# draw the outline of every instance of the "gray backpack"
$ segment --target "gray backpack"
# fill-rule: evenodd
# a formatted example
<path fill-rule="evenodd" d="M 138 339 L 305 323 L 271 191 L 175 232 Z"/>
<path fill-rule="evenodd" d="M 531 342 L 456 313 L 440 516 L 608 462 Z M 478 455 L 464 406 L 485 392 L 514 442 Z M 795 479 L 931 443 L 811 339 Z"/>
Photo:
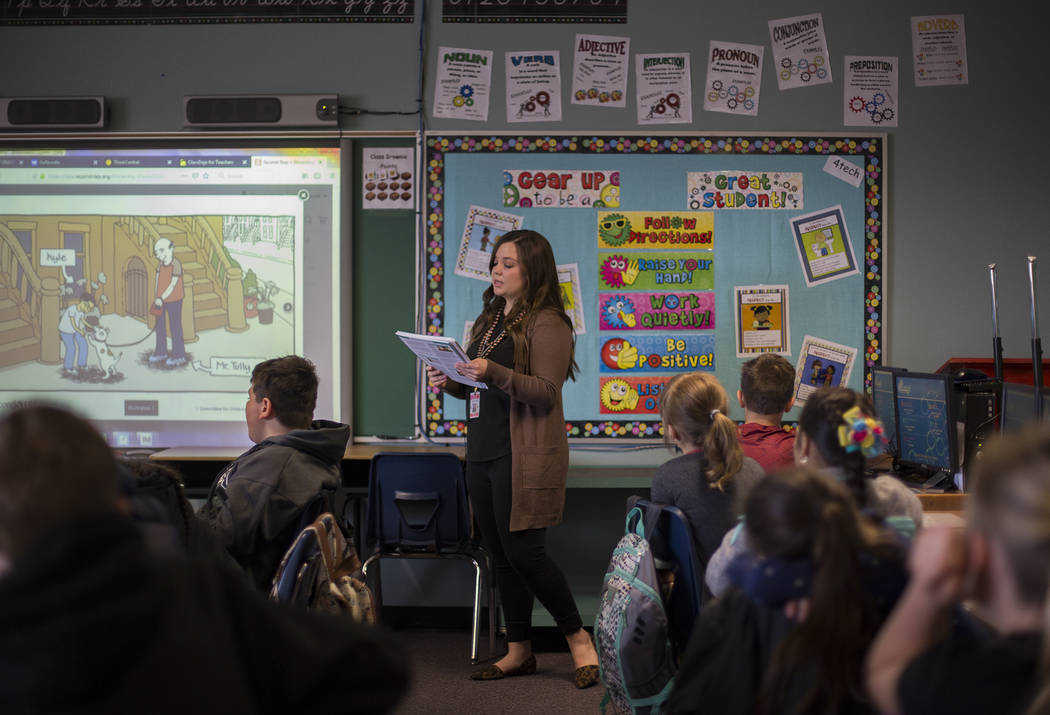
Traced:
<path fill-rule="evenodd" d="M 602 681 L 606 690 L 601 706 L 603 714 L 611 702 L 614 712 L 641 715 L 657 715 L 671 693 L 677 668 L 672 651 L 669 623 L 660 591 L 655 562 L 645 535 L 654 531 L 660 511 L 653 509 L 643 518 L 643 511 L 636 507 L 627 512 L 625 534 L 614 549 L 604 581 L 594 631 Z"/>

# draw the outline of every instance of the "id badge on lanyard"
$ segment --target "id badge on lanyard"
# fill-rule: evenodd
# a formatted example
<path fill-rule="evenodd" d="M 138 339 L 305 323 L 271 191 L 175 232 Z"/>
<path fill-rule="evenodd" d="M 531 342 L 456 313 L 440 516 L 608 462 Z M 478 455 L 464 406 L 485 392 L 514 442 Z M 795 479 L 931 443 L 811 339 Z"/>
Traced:
<path fill-rule="evenodd" d="M 469 399 L 469 419 L 477 419 L 480 415 L 480 392 L 478 389 L 474 389 L 470 394 Z"/>

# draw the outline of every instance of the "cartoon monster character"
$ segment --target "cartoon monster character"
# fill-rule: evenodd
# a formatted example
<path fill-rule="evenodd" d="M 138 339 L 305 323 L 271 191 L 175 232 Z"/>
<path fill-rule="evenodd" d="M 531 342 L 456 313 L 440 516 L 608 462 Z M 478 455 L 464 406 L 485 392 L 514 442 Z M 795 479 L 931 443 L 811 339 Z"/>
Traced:
<path fill-rule="evenodd" d="M 636 323 L 635 309 L 632 301 L 623 295 L 616 295 L 607 300 L 602 308 L 602 318 L 604 323 L 613 328 L 635 327 Z"/>
<path fill-rule="evenodd" d="M 600 268 L 601 277 L 605 284 L 611 287 L 622 287 L 635 284 L 639 271 L 637 259 L 630 261 L 624 256 L 617 254 L 607 256 Z"/>
<path fill-rule="evenodd" d="M 609 246 L 618 247 L 627 242 L 630 237 L 631 225 L 630 221 L 626 216 L 616 213 L 607 216 L 599 220 L 598 227 L 599 238 Z"/>
<path fill-rule="evenodd" d="M 638 362 L 638 352 L 636 347 L 631 345 L 625 338 L 612 338 L 604 343 L 601 352 L 601 358 L 604 364 L 612 369 L 625 370 L 634 368 Z"/>
<path fill-rule="evenodd" d="M 601 404 L 606 409 L 613 412 L 632 411 L 636 406 L 639 398 L 638 394 L 626 380 L 617 378 L 607 381 L 602 385 L 600 393 Z"/>
<path fill-rule="evenodd" d="M 600 189 L 599 196 L 603 206 L 611 208 L 615 208 L 620 206 L 620 190 L 618 185 L 610 184 Z"/>

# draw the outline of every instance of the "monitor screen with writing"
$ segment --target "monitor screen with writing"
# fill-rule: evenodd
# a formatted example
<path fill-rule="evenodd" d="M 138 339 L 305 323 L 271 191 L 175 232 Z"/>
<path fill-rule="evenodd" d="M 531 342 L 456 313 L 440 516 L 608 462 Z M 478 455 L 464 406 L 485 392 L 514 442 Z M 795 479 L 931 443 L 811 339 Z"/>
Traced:
<path fill-rule="evenodd" d="M 883 424 L 884 432 L 887 442 L 886 452 L 895 455 L 899 452 L 897 440 L 896 424 L 897 420 L 894 387 L 894 375 L 900 369 L 875 365 L 872 369 L 873 383 L 872 396 L 875 409 L 878 417 Z"/>
<path fill-rule="evenodd" d="M 347 244 L 341 215 L 344 149 L 337 138 L 220 140 L 212 137 L 174 136 L 134 142 L 116 140 L 27 143 L 5 138 L 0 147 L 0 327 L 0 411 L 27 402 L 46 401 L 67 406 L 93 420 L 114 448 L 247 445 L 243 410 L 253 366 L 263 359 L 289 354 L 301 354 L 316 363 L 321 382 L 315 416 L 340 420 L 347 413 L 342 349 L 348 317 L 342 307 L 340 278 Z"/>
<path fill-rule="evenodd" d="M 895 376 L 898 421 L 899 461 L 903 466 L 943 471 L 953 475 L 958 470 L 958 463 L 954 421 L 951 408 L 951 376 L 938 374 L 900 373 Z"/>

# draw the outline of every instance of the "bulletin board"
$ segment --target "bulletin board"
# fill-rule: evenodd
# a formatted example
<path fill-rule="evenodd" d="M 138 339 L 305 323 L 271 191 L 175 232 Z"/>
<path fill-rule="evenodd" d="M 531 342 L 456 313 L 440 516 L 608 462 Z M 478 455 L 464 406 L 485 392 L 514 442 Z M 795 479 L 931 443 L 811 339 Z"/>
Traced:
<path fill-rule="evenodd" d="M 798 369 L 796 389 L 801 397 L 821 384 L 841 384 L 859 390 L 869 386 L 871 366 L 879 364 L 884 327 L 883 288 L 886 135 L 674 134 L 616 135 L 427 135 L 425 274 L 419 276 L 427 332 L 465 340 L 466 328 L 480 311 L 487 282 L 485 253 L 501 233 L 519 226 L 546 235 L 554 251 L 567 309 L 576 324 L 577 379 L 562 388 L 567 435 L 573 439 L 655 440 L 662 437 L 658 405 L 660 390 L 675 373 L 694 370 L 712 371 L 734 399 L 741 363 L 764 352 L 779 352 Z M 419 396 L 425 433 L 435 438 L 465 436 L 465 403 L 425 387 Z"/>

